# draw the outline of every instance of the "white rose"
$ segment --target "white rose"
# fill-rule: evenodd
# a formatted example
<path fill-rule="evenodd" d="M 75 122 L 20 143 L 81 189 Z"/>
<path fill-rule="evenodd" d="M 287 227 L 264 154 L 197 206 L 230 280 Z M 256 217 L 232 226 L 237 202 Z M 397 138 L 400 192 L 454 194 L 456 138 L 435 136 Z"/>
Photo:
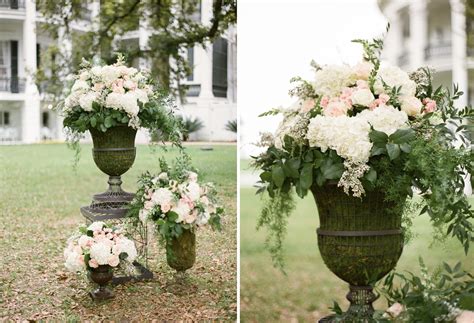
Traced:
<path fill-rule="evenodd" d="M 153 193 L 151 199 L 155 204 L 162 205 L 170 205 L 173 200 L 173 194 L 169 189 L 165 188 L 160 188 L 154 192 Z"/>
<path fill-rule="evenodd" d="M 191 182 L 197 182 L 198 176 L 198 174 L 194 172 L 189 171 L 188 174 L 188 180 Z"/>
<path fill-rule="evenodd" d="M 79 104 L 84 111 L 92 111 L 93 102 L 97 99 L 98 93 L 96 92 L 91 91 L 83 95 L 79 98 Z"/>
<path fill-rule="evenodd" d="M 361 89 L 354 91 L 351 97 L 352 103 L 354 105 L 358 104 L 356 105 L 368 106 L 376 99 L 370 90 L 371 89 Z"/>
<path fill-rule="evenodd" d="M 76 80 L 71 90 L 73 92 L 81 90 L 87 90 L 89 89 L 89 85 L 86 81 L 82 80 L 78 79 L 80 80 Z"/>
<path fill-rule="evenodd" d="M 409 96 L 411 97 L 402 97 L 401 102 L 401 110 L 405 112 L 408 116 L 415 116 L 420 114 L 423 106 L 422 102 L 417 98 L 413 96 Z"/>
<path fill-rule="evenodd" d="M 470 323 L 474 322 L 474 311 L 463 310 L 460 315 L 456 318 L 456 323 Z"/>
<path fill-rule="evenodd" d="M 187 194 L 186 194 L 193 202 L 199 199 L 200 197 L 200 185 L 195 182 L 190 182 L 187 186 L 186 191 L 187 189 Z"/>
<path fill-rule="evenodd" d="M 87 71 L 83 71 L 80 75 L 79 78 L 80 80 L 85 81 L 89 78 L 89 73 Z"/>
<path fill-rule="evenodd" d="M 386 312 L 392 318 L 398 317 L 404 310 L 404 306 L 402 304 L 398 303 L 395 303 L 387 309 Z"/>
<path fill-rule="evenodd" d="M 165 172 L 163 172 L 159 174 L 158 177 L 159 180 L 168 180 L 168 174 Z"/>
<path fill-rule="evenodd" d="M 89 225 L 89 228 L 88 226 L 87 230 L 94 231 L 98 230 L 102 230 L 103 226 L 104 228 L 105 223 L 101 221 L 96 221 Z"/>
<path fill-rule="evenodd" d="M 373 68 L 373 64 L 367 61 L 362 61 L 353 67 L 352 71 L 354 74 L 356 79 L 361 80 L 368 80 L 368 79 Z"/>

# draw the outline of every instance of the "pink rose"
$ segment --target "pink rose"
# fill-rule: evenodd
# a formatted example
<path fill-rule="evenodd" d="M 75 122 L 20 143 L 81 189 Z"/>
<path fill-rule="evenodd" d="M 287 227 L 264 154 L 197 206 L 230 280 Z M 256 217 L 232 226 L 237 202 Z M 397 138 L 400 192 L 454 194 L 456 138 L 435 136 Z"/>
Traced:
<path fill-rule="evenodd" d="M 78 257 L 80 263 L 84 265 L 85 263 L 84 255 L 80 255 L 79 258 Z"/>
<path fill-rule="evenodd" d="M 90 260 L 89 261 L 89 267 L 94 268 L 98 268 L 99 265 L 96 259 L 92 259 Z"/>
<path fill-rule="evenodd" d="M 423 112 L 426 113 L 431 113 L 435 111 L 437 106 L 436 101 L 429 98 L 425 98 L 423 101 L 423 103 L 425 106 Z"/>
<path fill-rule="evenodd" d="M 381 94 L 380 94 L 378 98 L 382 104 L 383 104 L 387 103 L 390 99 L 390 96 L 384 93 L 383 93 Z"/>
<path fill-rule="evenodd" d="M 123 80 L 121 79 L 116 79 L 112 84 L 112 91 L 115 93 L 121 93 L 121 94 L 125 93 L 125 91 L 123 87 Z"/>
<path fill-rule="evenodd" d="M 313 109 L 315 104 L 315 103 L 314 99 L 310 99 L 306 100 L 302 103 L 300 111 L 304 113 L 306 113 Z"/>
<path fill-rule="evenodd" d="M 180 200 L 180 202 L 185 203 L 187 204 L 190 209 L 193 209 L 194 208 L 194 204 L 193 202 L 188 196 L 184 195 Z"/>
<path fill-rule="evenodd" d="M 137 88 L 137 84 L 134 82 L 130 80 L 126 80 L 123 84 L 124 87 L 130 90 L 135 90 Z"/>
<path fill-rule="evenodd" d="M 325 116 L 330 116 L 335 117 L 339 116 L 346 115 L 348 108 L 349 108 L 346 103 L 341 101 L 335 100 L 331 100 L 323 112 Z"/>
<path fill-rule="evenodd" d="M 205 205 L 208 205 L 209 203 L 209 198 L 208 200 L 207 196 L 203 196 L 200 198 L 200 202 Z"/>
<path fill-rule="evenodd" d="M 357 80 L 356 85 L 358 89 L 369 89 L 369 86 L 367 81 L 361 80 Z"/>
<path fill-rule="evenodd" d="M 163 204 L 160 206 L 162 213 L 166 213 L 170 211 L 171 207 L 171 204 Z"/>
<path fill-rule="evenodd" d="M 152 201 L 146 201 L 144 204 L 144 206 L 145 210 L 149 210 L 153 208 L 154 204 Z"/>
<path fill-rule="evenodd" d="M 101 83 L 98 83 L 94 84 L 94 91 L 100 92 L 104 87 L 104 84 L 100 82 Z"/>
<path fill-rule="evenodd" d="M 329 98 L 325 96 L 323 97 L 322 98 L 320 102 L 320 104 L 323 108 L 327 107 L 328 103 L 329 105 Z"/>
<path fill-rule="evenodd" d="M 110 257 L 109 255 L 108 261 L 108 265 L 112 266 L 110 267 L 115 267 L 119 265 L 120 261 L 119 256 L 114 254 L 113 253 Z"/>

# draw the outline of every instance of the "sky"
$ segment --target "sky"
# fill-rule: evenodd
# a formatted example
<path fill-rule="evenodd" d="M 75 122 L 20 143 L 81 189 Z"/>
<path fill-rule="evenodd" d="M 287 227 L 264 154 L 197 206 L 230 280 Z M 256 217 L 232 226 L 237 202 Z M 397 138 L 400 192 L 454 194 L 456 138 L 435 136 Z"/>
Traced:
<path fill-rule="evenodd" d="M 312 81 L 313 75 L 310 63 L 313 58 L 318 64 L 353 64 L 359 61 L 362 53 L 360 45 L 350 42 L 356 38 L 372 38 L 382 35 L 385 30 L 387 21 L 379 9 L 376 0 L 238 0 L 238 102 L 240 117 L 240 146 L 241 159 L 260 151 L 251 144 L 258 140 L 259 132 L 275 130 L 280 120 L 279 117 L 257 118 L 258 115 L 274 107 L 290 105 L 296 100 L 288 96 L 288 91 L 291 87 L 289 80 L 296 75 Z"/>

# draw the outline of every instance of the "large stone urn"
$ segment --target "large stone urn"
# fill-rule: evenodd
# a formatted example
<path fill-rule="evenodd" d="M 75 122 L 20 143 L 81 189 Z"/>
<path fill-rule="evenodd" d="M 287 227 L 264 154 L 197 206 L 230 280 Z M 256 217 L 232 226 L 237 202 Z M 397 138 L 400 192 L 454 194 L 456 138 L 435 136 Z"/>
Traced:
<path fill-rule="evenodd" d="M 190 268 L 194 265 L 196 258 L 196 236 L 194 232 L 190 230 L 183 230 L 182 234 L 178 237 L 173 237 L 171 241 L 167 241 L 166 246 L 166 250 L 167 262 L 169 266 L 179 272 L 183 272 Z"/>
<path fill-rule="evenodd" d="M 366 192 L 362 199 L 350 196 L 344 193 L 341 187 L 337 187 L 337 182 L 331 182 L 321 187 L 314 185 L 311 189 L 317 205 L 320 221 L 320 226 L 317 230 L 319 250 L 326 265 L 335 275 L 349 284 L 349 292 L 346 296 L 350 303 L 348 310 L 343 314 L 344 322 L 370 322 L 374 313 L 373 303 L 377 297 L 372 290 L 374 284 L 392 270 L 396 265 L 402 253 L 404 242 L 401 226 L 401 211 L 394 211 L 393 204 L 386 201 L 383 193 L 378 191 Z M 332 322 L 331 316 L 320 320 L 320 322 Z M 400 201 L 402 206 L 406 201 Z"/>
<path fill-rule="evenodd" d="M 106 192 L 94 195 L 94 200 L 103 202 L 116 203 L 123 203 L 131 201 L 134 195 L 123 191 L 121 187 L 121 176 L 130 169 L 134 162 L 136 154 L 135 141 L 136 129 L 125 126 L 118 126 L 107 129 L 106 133 L 91 127 L 90 131 L 93 142 L 93 154 L 94 162 L 100 170 L 109 176 L 108 184 L 110 185 Z"/>

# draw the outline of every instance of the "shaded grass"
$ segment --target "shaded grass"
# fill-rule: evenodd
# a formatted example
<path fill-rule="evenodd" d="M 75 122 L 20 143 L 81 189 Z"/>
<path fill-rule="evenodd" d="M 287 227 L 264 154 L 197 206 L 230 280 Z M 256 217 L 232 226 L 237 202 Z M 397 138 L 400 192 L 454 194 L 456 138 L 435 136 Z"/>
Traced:
<path fill-rule="evenodd" d="M 318 250 L 315 230 L 318 226 L 317 210 L 313 198 L 309 196 L 303 200 L 298 199 L 297 208 L 289 220 L 287 239 L 284 241 L 287 277 L 272 267 L 270 256 L 264 248 L 265 232 L 257 232 L 255 228 L 261 207 L 261 201 L 252 188 L 241 188 L 241 209 L 240 213 L 241 239 L 241 321 L 261 322 L 298 320 L 303 321 L 313 321 L 329 313 L 334 300 L 338 301 L 345 309 L 348 303 L 345 299 L 347 285 L 328 270 L 321 258 Z M 416 236 L 405 248 L 397 267 L 398 271 L 410 270 L 419 273 L 418 257 L 422 255 L 428 267 L 438 266 L 444 261 L 452 265 L 461 260 L 466 271 L 474 272 L 474 258 L 471 253 L 466 257 L 459 242 L 453 238 L 429 248 L 433 241 L 433 232 L 427 216 L 419 216 L 413 223 Z M 380 298 L 375 305 L 381 309 L 387 304 Z"/>
<path fill-rule="evenodd" d="M 139 320 L 155 318 L 165 320 L 190 319 L 194 320 L 215 319 L 232 320 L 236 317 L 236 145 L 215 146 L 213 151 L 202 151 L 199 146 L 188 147 L 193 163 L 201 172 L 200 180 L 215 182 L 222 204 L 227 208 L 222 234 L 205 228 L 198 232 L 197 261 L 185 279 L 178 279 L 167 265 L 164 250 L 154 242 L 151 247 L 151 258 L 149 266 L 156 276 L 153 281 L 119 286 L 115 288 L 116 299 L 98 304 L 92 302 L 87 294 L 91 287 L 87 280 L 67 272 L 63 266 L 63 249 L 67 238 L 78 225 L 85 222 L 78 208 L 90 203 L 92 194 L 104 191 L 107 186 L 107 177 L 94 165 L 91 154 L 91 145 L 82 145 L 83 150 L 76 174 L 72 169 L 72 153 L 62 144 L 41 145 L 0 146 L 0 319 L 25 320 L 53 319 L 60 321 L 84 319 Z M 128 191 L 135 190 L 137 177 L 146 170 L 158 172 L 158 156 L 164 156 L 169 160 L 178 154 L 176 148 L 164 153 L 160 148 L 153 154 L 148 146 L 137 146 L 137 157 L 133 168 L 123 176 L 123 188 Z"/>

